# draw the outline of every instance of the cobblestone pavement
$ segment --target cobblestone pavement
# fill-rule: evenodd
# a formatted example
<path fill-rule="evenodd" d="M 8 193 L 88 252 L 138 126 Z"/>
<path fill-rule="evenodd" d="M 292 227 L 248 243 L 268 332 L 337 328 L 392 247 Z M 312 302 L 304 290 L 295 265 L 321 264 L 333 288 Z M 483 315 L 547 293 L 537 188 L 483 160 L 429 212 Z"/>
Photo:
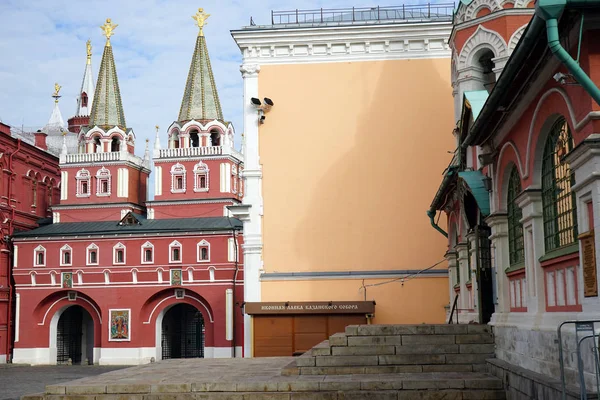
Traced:
<path fill-rule="evenodd" d="M 32 366 L 0 365 L 0 400 L 18 400 L 22 395 L 43 392 L 46 385 L 56 384 L 101 374 L 119 369 L 126 368 L 122 366 Z"/>

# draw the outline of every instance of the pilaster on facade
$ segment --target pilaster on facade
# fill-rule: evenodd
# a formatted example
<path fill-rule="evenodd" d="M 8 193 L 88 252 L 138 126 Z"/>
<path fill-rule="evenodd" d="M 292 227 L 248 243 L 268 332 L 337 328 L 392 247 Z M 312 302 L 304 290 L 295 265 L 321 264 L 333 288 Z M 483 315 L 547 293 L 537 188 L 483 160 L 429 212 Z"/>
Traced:
<path fill-rule="evenodd" d="M 461 312 L 459 315 L 463 313 L 464 311 L 469 309 L 468 291 L 466 283 L 467 283 L 469 255 L 467 242 L 462 242 L 455 245 L 455 250 L 457 254 L 457 267 L 459 272 L 460 280 L 459 285 L 460 291 L 459 302 L 459 308 Z"/>
<path fill-rule="evenodd" d="M 545 253 L 544 237 L 543 214 L 541 189 L 534 187 L 529 187 L 524 190 L 515 200 L 518 207 L 522 209 L 522 218 L 520 222 L 523 224 L 523 229 L 525 257 L 525 267 L 527 279 L 527 311 L 530 315 L 545 311 L 545 289 L 544 272 L 540 264 L 539 260 Z"/>
<path fill-rule="evenodd" d="M 493 254 L 492 260 L 493 264 L 493 269 L 495 276 L 497 298 L 494 299 L 495 307 L 495 313 L 504 313 L 510 311 L 510 290 L 509 281 L 505 272 L 506 268 L 510 265 L 509 256 L 508 225 L 507 213 L 494 213 L 486 218 L 486 222 L 491 229 L 491 233 L 490 237 Z"/>
<path fill-rule="evenodd" d="M 445 255 L 445 259 L 447 260 L 448 264 L 449 302 L 450 308 L 448 309 L 448 313 L 452 312 L 452 308 L 455 300 L 455 296 L 460 296 L 460 292 L 456 293 L 455 286 L 458 284 L 457 277 L 458 259 L 457 261 L 458 254 L 456 250 L 448 250 Z M 447 314 L 446 320 L 448 320 L 449 314 Z M 458 301 L 457 304 L 458 307 Z"/>
<path fill-rule="evenodd" d="M 477 240 L 479 239 L 475 231 L 470 231 L 466 236 L 468 243 L 468 255 L 467 272 L 471 286 L 471 298 L 469 299 L 470 303 L 470 308 L 477 312 L 479 308 L 479 298 L 478 294 L 479 290 L 477 278 L 477 268 L 478 264 L 477 255 Z"/>

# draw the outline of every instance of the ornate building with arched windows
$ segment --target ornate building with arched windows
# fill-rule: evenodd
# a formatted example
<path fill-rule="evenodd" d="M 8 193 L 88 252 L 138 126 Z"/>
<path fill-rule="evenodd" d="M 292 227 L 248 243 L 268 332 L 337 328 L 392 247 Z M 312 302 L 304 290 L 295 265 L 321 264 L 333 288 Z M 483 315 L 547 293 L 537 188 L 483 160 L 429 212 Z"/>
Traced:
<path fill-rule="evenodd" d="M 598 115 L 600 108 L 600 71 L 597 67 L 600 51 L 594 39 L 600 32 L 600 26 L 595 19 L 598 9 L 565 5 L 554 9 L 539 0 L 534 11 L 532 2 L 498 2 L 494 0 L 474 0 L 459 3 L 450 44 L 453 50 L 452 80 L 454 88 L 457 148 L 428 212 L 431 219 L 438 211 L 446 214 L 448 226 L 448 250 L 446 254 L 450 272 L 450 320 L 461 323 L 476 322 L 490 323 L 494 328 L 497 359 L 491 361 L 493 371 L 503 377 L 508 390 L 515 376 L 551 387 L 551 380 L 561 379 L 578 387 L 594 382 L 594 368 L 584 342 L 581 348 L 582 361 L 580 375 L 577 362 L 577 341 L 594 329 L 582 323 L 566 323 L 557 334 L 562 323 L 569 320 L 598 320 L 599 311 L 600 237 L 594 233 L 600 226 L 599 132 Z M 529 398 L 549 398 L 529 393 L 512 385 L 512 389 Z"/>
<path fill-rule="evenodd" d="M 125 119 L 111 37 L 116 26 L 109 20 L 102 26 L 106 39 L 96 87 L 91 78 L 91 47 L 88 41 L 88 58 L 76 114 L 68 123 L 74 133 L 61 136 L 62 144 L 59 148 L 60 188 L 54 192 L 61 202 L 52 204 L 51 217 L 41 222 L 39 228 L 14 234 L 12 240 L 14 291 L 14 349 L 11 362 L 35 364 L 138 364 L 169 358 L 208 357 L 231 357 L 242 354 L 243 319 L 240 310 L 243 299 L 243 268 L 241 222 L 229 216 L 228 206 L 240 203 L 243 192 L 241 177 L 243 157 L 234 147 L 232 125 L 223 118 L 202 26 L 206 16 L 200 8 L 196 18 L 200 27 L 178 119 L 167 129 L 166 148 L 161 147 L 158 126 L 153 153 L 147 141 L 144 157 L 135 156 L 136 135 Z M 52 182 L 35 168 L 24 175 L 39 191 L 32 201 L 43 197 L 41 186 Z M 147 197 L 152 162 L 154 166 L 155 191 L 153 201 Z"/>

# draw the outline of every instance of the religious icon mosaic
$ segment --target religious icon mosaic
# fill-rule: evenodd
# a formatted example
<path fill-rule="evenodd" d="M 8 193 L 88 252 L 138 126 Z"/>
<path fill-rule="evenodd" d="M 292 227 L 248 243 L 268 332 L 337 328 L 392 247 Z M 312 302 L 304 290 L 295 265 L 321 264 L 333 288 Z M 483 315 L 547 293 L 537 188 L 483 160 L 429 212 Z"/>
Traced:
<path fill-rule="evenodd" d="M 182 282 L 182 273 L 181 269 L 171 269 L 170 271 L 171 285 L 174 286 L 181 286 Z"/>
<path fill-rule="evenodd" d="M 110 323 L 109 326 L 109 341 L 130 341 L 130 309 L 110 309 L 109 312 Z"/>
<path fill-rule="evenodd" d="M 72 272 L 65 272 L 61 273 L 61 284 L 62 288 L 72 288 L 73 286 L 73 276 Z"/>

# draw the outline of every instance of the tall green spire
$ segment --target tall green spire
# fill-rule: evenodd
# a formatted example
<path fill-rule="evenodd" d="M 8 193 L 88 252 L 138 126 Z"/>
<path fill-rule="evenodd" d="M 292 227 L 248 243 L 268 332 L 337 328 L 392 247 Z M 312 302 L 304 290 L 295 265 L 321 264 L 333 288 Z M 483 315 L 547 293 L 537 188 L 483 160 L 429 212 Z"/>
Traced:
<path fill-rule="evenodd" d="M 107 39 L 102 58 L 93 102 L 89 125 L 92 127 L 96 125 L 102 127 L 111 127 L 118 126 L 124 129 L 126 125 L 119 87 L 115 64 L 110 39 L 117 25 L 112 23 L 110 19 L 106 19 L 106 24 L 101 27 Z"/>
<path fill-rule="evenodd" d="M 202 31 L 205 21 L 208 16 L 201 8 L 194 17 L 200 30 L 197 38 L 180 110 L 178 121 L 187 121 L 192 119 L 199 120 L 219 120 L 223 121 L 223 115 L 212 70 L 205 38 Z"/>

